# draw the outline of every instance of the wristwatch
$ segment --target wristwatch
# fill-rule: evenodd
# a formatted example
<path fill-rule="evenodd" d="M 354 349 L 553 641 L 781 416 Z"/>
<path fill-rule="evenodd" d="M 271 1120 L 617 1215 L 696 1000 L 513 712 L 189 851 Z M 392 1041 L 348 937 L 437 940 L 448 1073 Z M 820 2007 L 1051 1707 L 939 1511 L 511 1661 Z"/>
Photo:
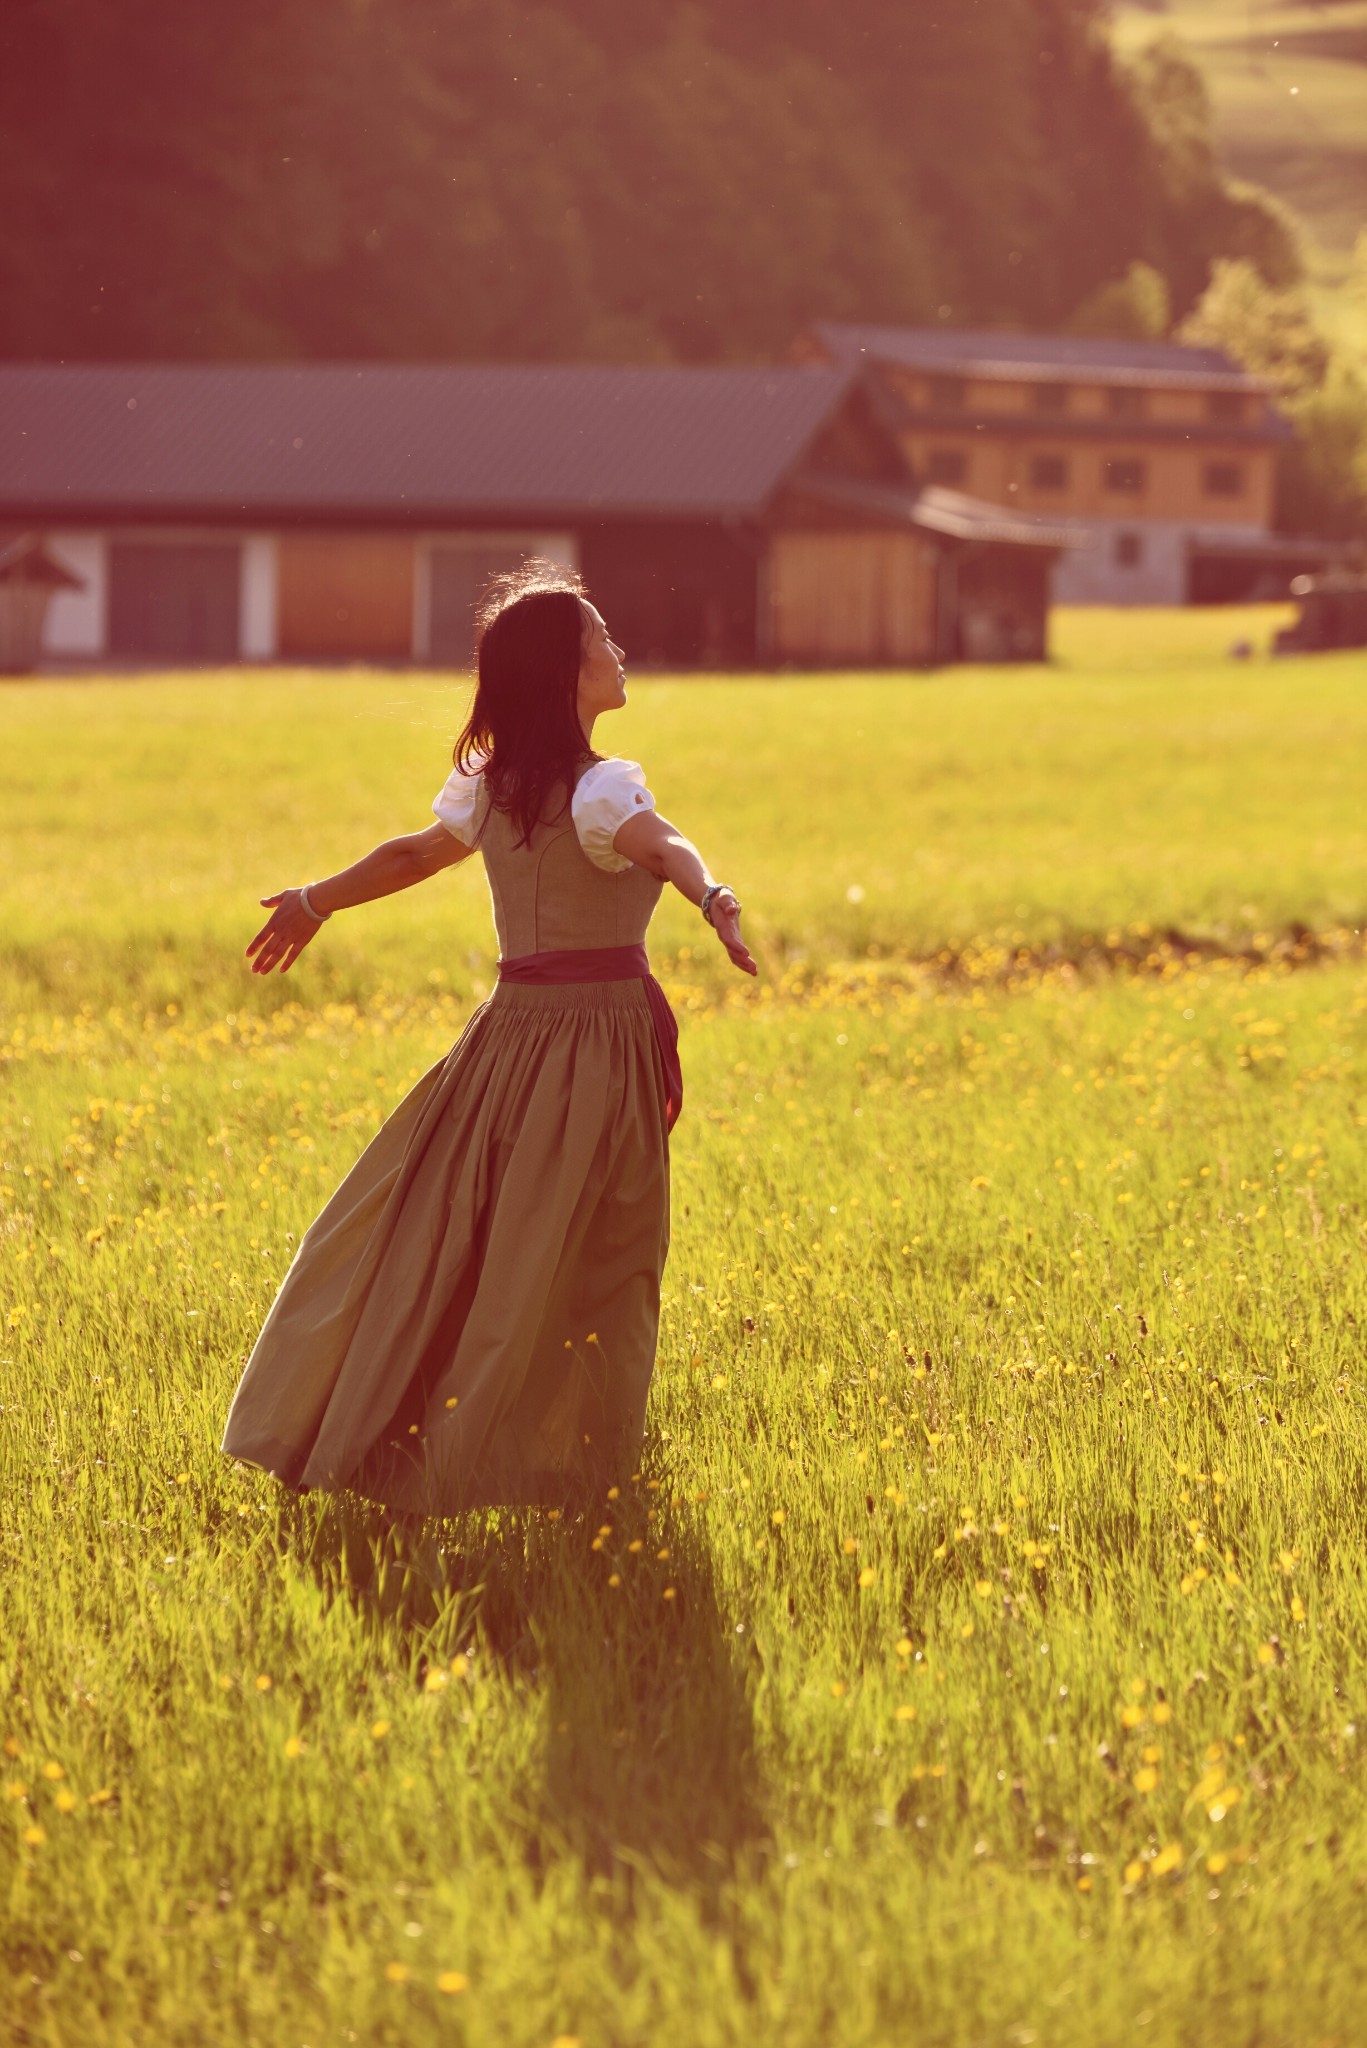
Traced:
<path fill-rule="evenodd" d="M 703 918 L 711 925 L 714 923 L 711 913 L 712 898 L 721 893 L 735 894 L 728 884 L 714 883 L 705 890 L 701 900 L 700 907 Z M 739 911 L 742 907 L 738 901 L 735 908 Z"/>

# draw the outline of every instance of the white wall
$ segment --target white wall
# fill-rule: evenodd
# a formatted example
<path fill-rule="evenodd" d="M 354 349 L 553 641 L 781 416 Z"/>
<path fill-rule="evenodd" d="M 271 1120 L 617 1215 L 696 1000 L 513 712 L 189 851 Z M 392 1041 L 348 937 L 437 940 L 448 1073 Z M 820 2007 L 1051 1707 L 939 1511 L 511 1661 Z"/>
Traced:
<path fill-rule="evenodd" d="M 268 534 L 250 534 L 242 537 L 239 627 L 239 655 L 242 660 L 271 661 L 278 652 L 278 562 L 276 536 Z"/>
<path fill-rule="evenodd" d="M 43 535 L 55 557 L 85 581 L 82 590 L 55 592 L 46 612 L 42 648 L 43 654 L 64 660 L 103 655 L 107 631 L 107 554 L 105 537 L 97 532 L 59 530 Z"/>
<path fill-rule="evenodd" d="M 1183 522 L 1134 519 L 1085 521 L 1085 530 L 1094 538 L 1092 547 L 1068 551 L 1060 556 L 1054 568 L 1052 595 L 1055 603 L 1074 605 L 1177 605 L 1185 603 L 1188 526 Z M 1133 535 L 1139 546 L 1139 561 L 1127 565 L 1117 560 L 1117 543 L 1121 535 Z M 1069 521 L 1082 531 L 1084 521 Z"/>
<path fill-rule="evenodd" d="M 1181 605 L 1187 602 L 1189 552 L 1193 543 L 1247 543 L 1250 527 L 1153 520 L 1072 520 L 1062 522 L 1094 536 L 1094 546 L 1061 554 L 1054 568 L 1051 595 L 1055 603 L 1071 605 Z M 1116 559 L 1116 544 L 1120 534 L 1132 534 L 1139 541 L 1140 559 L 1128 565 Z"/>

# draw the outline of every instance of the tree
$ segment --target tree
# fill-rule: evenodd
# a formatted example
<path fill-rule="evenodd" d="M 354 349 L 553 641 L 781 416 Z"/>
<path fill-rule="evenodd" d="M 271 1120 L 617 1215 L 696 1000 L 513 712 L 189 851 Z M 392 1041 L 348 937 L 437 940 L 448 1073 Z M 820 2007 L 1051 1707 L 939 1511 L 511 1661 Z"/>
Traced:
<path fill-rule="evenodd" d="M 1201 295 L 1214 255 L 1246 256 L 1274 283 L 1295 257 L 1283 225 L 1260 196 L 1225 185 L 1214 161 L 1201 82 L 1173 49 L 1126 69 L 1110 50 L 1100 0 L 680 0 L 659 8 L 609 0 L 237 0 L 227 9 L 162 0 L 4 0 L 0 23 L 0 353 L 10 356 L 684 360 L 773 360 L 813 318 L 1051 327 L 1077 316 L 1150 327 L 1162 281 L 1179 316 Z"/>
<path fill-rule="evenodd" d="M 1179 331 L 1182 341 L 1221 348 L 1248 371 L 1266 380 L 1297 433 L 1280 467 L 1275 522 L 1283 530 L 1347 537 L 1367 533 L 1367 381 L 1361 363 L 1319 330 L 1300 290 L 1270 286 L 1247 259 L 1217 261 L 1209 288 Z"/>
<path fill-rule="evenodd" d="M 1152 265 L 1134 260 L 1123 278 L 1103 284 L 1079 307 L 1068 323 L 1069 331 L 1078 335 L 1157 340 L 1167 334 L 1170 323 L 1170 297 L 1166 281 Z"/>

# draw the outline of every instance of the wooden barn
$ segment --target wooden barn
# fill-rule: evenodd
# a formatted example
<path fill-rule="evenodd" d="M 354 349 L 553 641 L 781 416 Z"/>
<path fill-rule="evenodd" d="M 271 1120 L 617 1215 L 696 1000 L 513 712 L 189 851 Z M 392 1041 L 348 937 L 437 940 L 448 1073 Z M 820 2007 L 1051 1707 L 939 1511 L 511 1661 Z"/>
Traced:
<path fill-rule="evenodd" d="M 0 366 L 0 523 L 42 533 L 78 582 L 50 604 L 43 650 L 49 659 L 89 662 L 351 661 L 464 665 L 470 658 L 474 593 L 485 574 L 536 552 L 575 563 L 633 662 L 687 665 L 928 665 L 960 659 L 1040 659 L 1045 651 L 1050 569 L 1060 549 L 1078 544 L 1063 525 L 918 480 L 908 463 L 884 392 L 858 364 L 727 369 L 432 366 Z"/>

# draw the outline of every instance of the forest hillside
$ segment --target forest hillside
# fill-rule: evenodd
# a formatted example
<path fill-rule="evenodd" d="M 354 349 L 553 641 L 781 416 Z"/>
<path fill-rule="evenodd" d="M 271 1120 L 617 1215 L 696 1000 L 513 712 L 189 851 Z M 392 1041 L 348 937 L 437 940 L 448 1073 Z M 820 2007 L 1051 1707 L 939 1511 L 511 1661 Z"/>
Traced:
<path fill-rule="evenodd" d="M 757 0 L 625 5 L 622 0 L 242 0 L 213 11 L 168 0 L 5 0 L 0 34 L 0 354 L 13 358 L 225 358 L 755 360 L 779 354 L 813 317 L 1055 327 L 1127 277 L 1160 278 L 1167 316 L 1179 320 L 1199 299 L 1216 258 L 1243 259 L 1271 286 L 1291 284 L 1300 265 L 1293 235 L 1271 202 L 1228 181 L 1213 152 L 1200 77 L 1171 46 L 1118 57 L 1101 0 Z"/>

